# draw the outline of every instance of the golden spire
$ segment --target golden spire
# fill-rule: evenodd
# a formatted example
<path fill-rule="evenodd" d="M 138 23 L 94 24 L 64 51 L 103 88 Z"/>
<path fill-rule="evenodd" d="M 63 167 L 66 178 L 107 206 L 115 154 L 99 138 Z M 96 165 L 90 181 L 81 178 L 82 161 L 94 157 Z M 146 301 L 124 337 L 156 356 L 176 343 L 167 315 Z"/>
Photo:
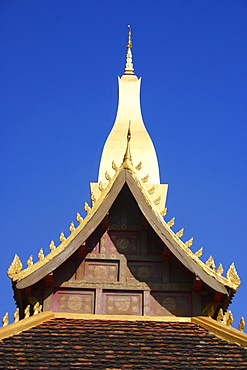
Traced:
<path fill-rule="evenodd" d="M 131 31 L 131 27 L 132 26 L 128 25 L 128 42 L 126 48 L 127 46 L 126 59 L 126 63 L 125 68 L 124 75 L 134 75 L 134 69 L 132 61 L 132 51 L 131 53 L 132 46 Z"/>
<path fill-rule="evenodd" d="M 127 136 L 127 145 L 123 160 L 123 163 L 127 164 L 128 167 L 128 163 L 129 164 L 133 165 L 132 160 L 131 154 L 130 151 L 130 144 L 131 134 L 130 127 L 131 121 L 129 121 L 129 124 Z"/>

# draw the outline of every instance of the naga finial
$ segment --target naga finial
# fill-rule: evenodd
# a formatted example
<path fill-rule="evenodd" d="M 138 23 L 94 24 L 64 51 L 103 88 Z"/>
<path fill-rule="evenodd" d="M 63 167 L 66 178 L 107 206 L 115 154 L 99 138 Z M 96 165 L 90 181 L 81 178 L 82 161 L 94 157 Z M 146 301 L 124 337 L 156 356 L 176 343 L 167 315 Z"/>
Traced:
<path fill-rule="evenodd" d="M 134 69 L 132 61 L 132 53 L 131 51 L 132 47 L 132 43 L 131 32 L 132 30 L 130 25 L 128 25 L 128 42 L 126 48 L 127 46 L 126 59 L 126 63 L 125 68 L 124 75 L 134 75 Z"/>

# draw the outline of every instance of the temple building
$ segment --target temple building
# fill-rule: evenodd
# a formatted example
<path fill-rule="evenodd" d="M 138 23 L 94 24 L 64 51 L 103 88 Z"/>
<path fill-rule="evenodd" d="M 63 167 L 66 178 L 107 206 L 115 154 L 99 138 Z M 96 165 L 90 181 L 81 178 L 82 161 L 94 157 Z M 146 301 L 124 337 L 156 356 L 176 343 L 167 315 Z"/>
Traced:
<path fill-rule="evenodd" d="M 159 167 L 155 149 L 142 118 L 140 103 L 140 93 L 141 79 L 135 75 L 133 66 L 131 30 L 129 26 L 125 68 L 123 76 L 118 79 L 119 89 L 119 101 L 115 122 L 104 146 L 99 167 L 98 182 L 90 184 L 91 204 L 85 203 L 84 208 L 87 214 L 84 220 L 79 213 L 69 227 L 69 234 L 61 232 L 59 246 L 51 241 L 49 254 L 45 256 L 41 248 L 38 254 L 38 262 L 34 262 L 31 255 L 25 268 L 16 254 L 7 272 L 12 282 L 17 309 L 14 314 L 14 323 L 8 325 L 8 313 L 3 317 L 3 326 L 0 330 L 0 369 L 30 369 L 68 368 L 87 369 L 121 369 L 130 368 L 151 369 L 172 368 L 210 369 L 247 368 L 247 336 L 243 331 L 245 323 L 242 317 L 238 330 L 231 327 L 233 319 L 228 307 L 241 282 L 233 263 L 224 276 L 222 264 L 216 267 L 212 255 L 205 263 L 200 260 L 203 251 L 201 247 L 195 254 L 191 250 L 193 237 L 184 243 L 181 239 L 184 230 L 172 231 L 176 219 L 166 220 L 166 200 L 168 185 L 160 183 Z"/>

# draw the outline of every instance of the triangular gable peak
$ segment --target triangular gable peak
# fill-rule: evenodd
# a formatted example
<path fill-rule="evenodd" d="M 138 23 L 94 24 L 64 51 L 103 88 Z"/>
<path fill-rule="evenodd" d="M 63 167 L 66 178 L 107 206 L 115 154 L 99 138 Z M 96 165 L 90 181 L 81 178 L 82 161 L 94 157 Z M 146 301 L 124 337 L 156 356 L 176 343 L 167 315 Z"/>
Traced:
<path fill-rule="evenodd" d="M 220 308 L 226 308 L 239 283 L 236 273 L 232 270 L 227 279 L 202 262 L 179 237 L 164 220 L 149 193 L 148 188 L 138 176 L 138 171 L 129 163 L 123 163 L 120 168 L 115 168 L 115 175 L 101 191 L 100 197 L 94 200 L 92 207 L 86 206 L 88 215 L 78 226 L 73 228 L 69 237 L 64 239 L 60 245 L 34 264 L 21 271 L 10 274 L 13 280 L 17 303 L 21 311 L 30 303 L 34 305 L 37 301 L 42 304 L 44 310 L 84 313 L 107 314 L 163 315 L 190 316 L 203 314 L 216 315 Z"/>

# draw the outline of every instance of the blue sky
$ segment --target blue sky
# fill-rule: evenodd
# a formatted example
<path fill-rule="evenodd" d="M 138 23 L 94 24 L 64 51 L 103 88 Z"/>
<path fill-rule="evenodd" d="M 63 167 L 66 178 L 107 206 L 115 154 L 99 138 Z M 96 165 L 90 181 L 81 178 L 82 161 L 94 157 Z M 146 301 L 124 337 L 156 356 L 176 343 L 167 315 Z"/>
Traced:
<path fill-rule="evenodd" d="M 0 38 L 1 58 L 0 62 L 1 136 L 1 179 L 0 188 L 1 266 L 0 273 L 1 287 L 0 318 L 8 310 L 11 317 L 15 309 L 10 281 L 6 272 L 16 252 L 24 264 L 31 254 L 36 262 L 40 247 L 47 255 L 49 242 L 54 239 L 57 246 L 60 231 L 67 233 L 70 222 L 74 221 L 77 210 L 82 214 L 84 201 L 89 201 L 89 182 L 97 180 L 99 162 L 104 142 L 114 122 L 117 105 L 117 76 L 123 75 L 127 37 L 127 25 L 131 24 L 133 31 L 133 57 L 136 75 L 142 78 L 141 102 L 144 121 L 155 145 L 159 161 L 162 182 L 169 184 L 167 205 L 168 209 L 167 219 L 176 217 L 175 231 L 185 227 L 184 241 L 194 236 L 193 252 L 204 247 L 203 262 L 212 254 L 217 265 L 222 261 L 225 272 L 233 261 L 243 282 L 230 307 L 235 317 L 234 327 L 238 324 L 240 316 L 247 316 L 246 236 L 247 214 L 246 188 L 247 182 L 246 160 L 247 82 L 247 2 L 242 0 L 187 0 L 123 1 L 35 0 L 1 0 L 0 5 Z"/>

